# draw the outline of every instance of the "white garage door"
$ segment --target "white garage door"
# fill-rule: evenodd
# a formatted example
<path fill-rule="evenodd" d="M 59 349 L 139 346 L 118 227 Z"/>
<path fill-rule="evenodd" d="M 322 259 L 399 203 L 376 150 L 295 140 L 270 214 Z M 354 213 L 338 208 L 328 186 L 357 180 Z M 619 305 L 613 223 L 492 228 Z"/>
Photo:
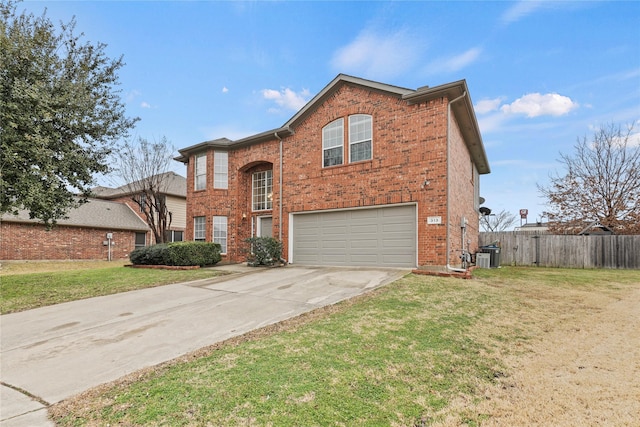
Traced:
<path fill-rule="evenodd" d="M 293 215 L 293 253 L 292 262 L 296 264 L 316 265 L 416 267 L 416 205 L 404 205 L 379 208 L 347 210 Z"/>

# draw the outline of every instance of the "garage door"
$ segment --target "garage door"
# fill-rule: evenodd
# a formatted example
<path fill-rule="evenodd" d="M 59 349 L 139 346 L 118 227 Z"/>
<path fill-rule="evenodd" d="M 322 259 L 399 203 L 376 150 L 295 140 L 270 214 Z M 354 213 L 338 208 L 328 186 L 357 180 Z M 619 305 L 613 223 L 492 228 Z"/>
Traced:
<path fill-rule="evenodd" d="M 293 253 L 292 262 L 296 264 L 346 266 L 371 266 L 416 267 L 416 211 L 415 204 L 380 208 L 348 210 L 293 215 Z"/>

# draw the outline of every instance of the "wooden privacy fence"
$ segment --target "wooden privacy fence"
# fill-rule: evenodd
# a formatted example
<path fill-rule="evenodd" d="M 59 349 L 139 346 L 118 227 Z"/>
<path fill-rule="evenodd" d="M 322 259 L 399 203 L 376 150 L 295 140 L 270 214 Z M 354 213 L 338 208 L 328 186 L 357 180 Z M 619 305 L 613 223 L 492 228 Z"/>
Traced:
<path fill-rule="evenodd" d="M 640 235 L 556 235 L 527 232 L 481 232 L 479 238 L 479 245 L 483 246 L 498 242 L 500 249 L 500 265 L 513 265 L 582 268 L 640 269 Z"/>

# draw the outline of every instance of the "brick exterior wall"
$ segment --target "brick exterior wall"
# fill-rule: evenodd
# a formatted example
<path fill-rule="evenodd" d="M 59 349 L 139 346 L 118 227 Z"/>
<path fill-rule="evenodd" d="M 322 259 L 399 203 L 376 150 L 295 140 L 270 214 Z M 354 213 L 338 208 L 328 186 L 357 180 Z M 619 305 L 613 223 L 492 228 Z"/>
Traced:
<path fill-rule="evenodd" d="M 241 262 L 245 260 L 246 248 L 243 240 L 255 233 L 256 216 L 267 215 L 273 216 L 273 236 L 278 237 L 281 223 L 285 257 L 288 252 L 289 214 L 306 211 L 381 206 L 403 203 L 417 204 L 418 246 L 418 265 L 441 266 L 447 264 L 447 223 L 450 232 L 449 262 L 453 265 L 460 265 L 461 236 L 460 217 L 468 218 L 466 233 L 472 247 L 477 246 L 478 215 L 474 207 L 473 175 L 471 158 L 456 123 L 452 122 L 450 175 L 451 217 L 447 219 L 447 99 L 443 98 L 411 105 L 395 96 L 350 83 L 343 83 L 294 128 L 294 134 L 283 139 L 283 158 L 282 219 L 279 218 L 280 180 L 279 140 L 275 137 L 266 142 L 229 150 L 229 190 L 213 190 L 213 150 L 207 151 L 207 185 L 205 190 L 194 191 L 194 154 L 190 158 L 187 168 L 187 240 L 193 239 L 193 216 L 206 217 L 206 241 L 212 241 L 212 216 L 217 215 L 228 216 L 228 253 L 225 260 Z M 373 119 L 372 159 L 349 164 L 348 115 L 369 114 Z M 340 117 L 344 118 L 344 164 L 322 168 L 322 128 Z M 251 173 L 266 169 L 273 169 L 273 211 L 251 212 Z M 441 216 L 442 224 L 426 225 L 429 216 Z"/>
<path fill-rule="evenodd" d="M 129 254 L 135 247 L 135 231 L 110 230 L 91 228 L 63 226 L 58 225 L 47 232 L 42 224 L 1 221 L 0 226 L 0 260 L 108 260 L 108 247 L 102 244 L 106 239 L 106 232 L 113 232 L 112 260 L 128 259 Z M 20 242 L 20 244 L 8 244 L 8 242 Z"/>

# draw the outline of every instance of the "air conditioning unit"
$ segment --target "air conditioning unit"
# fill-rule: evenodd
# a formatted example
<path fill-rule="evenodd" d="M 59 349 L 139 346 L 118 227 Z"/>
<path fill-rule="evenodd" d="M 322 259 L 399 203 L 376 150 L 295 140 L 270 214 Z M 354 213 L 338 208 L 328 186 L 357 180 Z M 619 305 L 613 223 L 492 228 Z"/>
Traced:
<path fill-rule="evenodd" d="M 477 253 L 476 256 L 476 265 L 480 268 L 490 268 L 491 260 L 491 254 L 489 253 Z"/>

